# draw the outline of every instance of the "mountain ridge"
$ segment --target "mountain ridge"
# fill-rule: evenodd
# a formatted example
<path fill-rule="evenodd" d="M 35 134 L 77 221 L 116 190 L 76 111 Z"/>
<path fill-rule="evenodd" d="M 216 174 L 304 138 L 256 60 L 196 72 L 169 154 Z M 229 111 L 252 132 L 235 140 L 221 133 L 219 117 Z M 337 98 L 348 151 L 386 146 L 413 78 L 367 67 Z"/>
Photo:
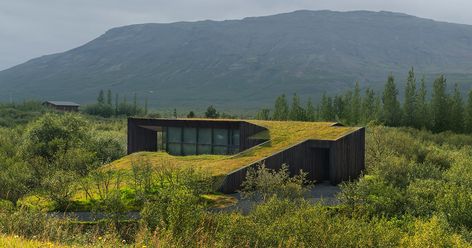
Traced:
<path fill-rule="evenodd" d="M 94 101 L 99 89 L 110 89 L 129 98 L 135 93 L 141 98 L 148 98 L 151 106 L 168 108 L 173 107 L 202 107 L 212 104 L 226 108 L 250 108 L 270 104 L 277 95 L 297 93 L 305 97 L 319 98 L 324 92 L 334 94 L 352 87 L 355 81 L 360 81 L 362 86 L 369 86 L 379 90 L 389 72 L 398 75 L 397 80 L 403 81 L 409 67 L 414 66 L 418 72 L 426 74 L 429 78 L 439 73 L 444 73 L 467 87 L 472 81 L 471 71 L 472 65 L 472 25 L 441 22 L 395 12 L 347 11 L 349 12 L 300 10 L 292 12 L 260 17 L 248 17 L 238 20 L 134 24 L 110 29 L 102 35 L 83 45 L 64 52 L 39 57 L 0 72 L 0 85 L 4 90 L 0 92 L 0 99 L 7 99 L 11 94 L 16 99 L 40 97 L 44 99 L 59 98 L 85 103 Z"/>

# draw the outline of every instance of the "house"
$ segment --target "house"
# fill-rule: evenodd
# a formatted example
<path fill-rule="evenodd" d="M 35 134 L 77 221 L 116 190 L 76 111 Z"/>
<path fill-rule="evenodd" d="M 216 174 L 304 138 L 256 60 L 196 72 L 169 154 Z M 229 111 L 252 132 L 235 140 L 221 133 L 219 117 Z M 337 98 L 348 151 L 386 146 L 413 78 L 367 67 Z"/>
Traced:
<path fill-rule="evenodd" d="M 46 101 L 41 104 L 44 106 L 48 106 L 46 107 L 52 108 L 58 111 L 71 112 L 78 112 L 79 104 L 73 102 L 63 101 Z"/>
<path fill-rule="evenodd" d="M 364 169 L 365 131 L 364 127 L 347 127 L 331 122 L 302 122 L 247 120 L 195 119 L 156 119 L 128 118 L 128 154 L 145 151 L 155 152 L 160 151 L 174 161 L 183 165 L 193 161 L 193 166 L 198 167 L 221 179 L 220 192 L 229 193 L 238 190 L 244 180 L 248 169 L 262 163 L 268 168 L 279 169 L 283 164 L 287 164 L 292 175 L 297 174 L 301 170 L 308 173 L 308 179 L 317 182 L 328 181 L 334 185 L 343 181 L 357 178 Z M 220 156 L 200 156 L 204 154 L 212 154 Z M 191 160 L 182 156 L 194 156 Z"/>

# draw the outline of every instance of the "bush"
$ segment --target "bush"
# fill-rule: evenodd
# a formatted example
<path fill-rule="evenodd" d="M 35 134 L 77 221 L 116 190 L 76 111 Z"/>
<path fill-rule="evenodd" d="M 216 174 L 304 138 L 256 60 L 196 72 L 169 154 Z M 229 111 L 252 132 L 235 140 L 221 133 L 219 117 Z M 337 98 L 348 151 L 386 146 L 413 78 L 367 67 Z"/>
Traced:
<path fill-rule="evenodd" d="M 381 178 L 378 176 L 370 175 L 366 175 L 357 182 L 349 182 L 341 185 L 342 190 L 338 197 L 342 203 L 349 207 L 349 209 L 355 213 L 358 213 L 362 215 L 373 216 L 387 216 L 389 217 L 400 216 L 405 212 L 406 200 L 404 194 L 401 189 L 395 187 L 387 183 Z"/>
<path fill-rule="evenodd" d="M 32 174 L 30 168 L 23 162 L 18 162 L 15 157 L 11 158 L 3 157 L 0 153 L 0 198 L 6 199 L 12 202 L 16 205 L 17 201 L 22 197 L 26 195 L 31 189 Z"/>
<path fill-rule="evenodd" d="M 265 201 L 271 197 L 276 196 L 280 198 L 297 199 L 302 198 L 306 189 L 305 187 L 308 182 L 306 179 L 307 174 L 302 171 L 297 175 L 293 177 L 290 177 L 287 165 L 282 165 L 281 169 L 277 171 L 272 169 L 266 168 L 264 164 L 260 164 L 255 168 L 249 168 L 246 175 L 246 178 L 242 185 L 242 196 L 246 198 L 251 198 L 257 201 Z"/>
<path fill-rule="evenodd" d="M 443 181 L 428 179 L 423 180 L 416 180 L 411 183 L 408 187 L 406 193 L 407 198 L 408 202 L 409 213 L 415 216 L 425 216 L 430 217 L 436 210 L 436 202 L 438 193 L 443 185 Z"/>
<path fill-rule="evenodd" d="M 75 183 L 77 176 L 74 172 L 68 171 L 57 170 L 47 177 L 44 178 L 42 182 L 42 186 L 46 193 L 48 197 L 52 200 L 57 204 L 57 208 L 62 210 L 66 210 L 70 199 L 77 190 Z"/>
<path fill-rule="evenodd" d="M 33 159 L 39 156 L 49 162 L 53 161 L 56 156 L 60 153 L 67 152 L 70 148 L 86 146 L 89 139 L 87 135 L 87 123 L 80 115 L 68 113 L 62 115 L 51 113 L 47 113 L 28 125 L 25 133 L 23 137 L 23 143 L 21 149 L 22 153 L 26 159 Z"/>
<path fill-rule="evenodd" d="M 452 159 L 449 151 L 436 147 L 432 146 L 434 147 L 429 147 L 429 151 L 425 159 L 425 163 L 429 163 L 436 166 L 437 167 L 441 170 L 443 171 L 449 169 L 453 161 L 453 159 Z"/>
<path fill-rule="evenodd" d="M 468 228 L 472 228 L 472 191 L 468 188 L 461 185 L 451 184 L 444 186 L 436 199 L 437 209 L 446 216 L 447 220 L 451 223 L 452 226 L 459 227 L 464 226 Z"/>
<path fill-rule="evenodd" d="M 93 115 L 99 116 L 107 118 L 113 116 L 115 111 L 112 105 L 101 103 L 95 103 L 97 104 L 93 104 L 85 106 L 84 111 L 84 112 L 88 114 Z"/>
<path fill-rule="evenodd" d="M 149 230 L 156 230 L 156 232 L 169 232 L 178 239 L 185 239 L 191 241 L 190 237 L 194 232 L 197 226 L 201 223 L 203 215 L 203 207 L 199 202 L 199 197 L 186 187 L 174 187 L 163 188 L 153 199 L 146 202 L 141 213 L 142 220 Z"/>
<path fill-rule="evenodd" d="M 402 235 L 395 222 L 384 219 L 376 219 L 370 220 L 347 217 L 341 214 L 337 214 L 327 207 L 319 205 L 313 205 L 305 201 L 293 202 L 288 199 L 280 199 L 276 197 L 272 197 L 265 202 L 259 205 L 246 216 L 234 213 L 230 214 L 221 214 L 218 219 L 217 245 L 224 247 L 348 247 L 393 247 L 397 245 Z"/>
<path fill-rule="evenodd" d="M 125 141 L 120 137 L 121 133 L 106 132 L 100 131 L 102 132 L 93 132 L 90 150 L 95 152 L 96 160 L 97 163 L 101 164 L 116 160 L 116 159 L 120 158 L 126 154 L 125 149 Z"/>
<path fill-rule="evenodd" d="M 11 201 L 5 200 L 0 199 L 0 213 L 8 213 L 13 211 L 14 209 L 14 205 Z"/>
<path fill-rule="evenodd" d="M 21 236 L 30 238 L 35 237 L 47 239 L 53 239 L 66 240 L 66 237 L 70 232 L 69 228 L 60 220 L 48 217 L 47 214 L 39 211 L 31 210 L 21 208 L 13 213 L 1 214 L 0 219 L 0 229 L 2 233 L 11 234 L 15 234 Z"/>
<path fill-rule="evenodd" d="M 401 241 L 401 247 L 410 247 L 414 248 L 423 247 L 470 247 L 470 245 L 465 241 L 457 234 L 453 234 L 449 231 L 447 227 L 447 223 L 445 223 L 435 216 L 432 217 L 432 218 L 426 221 L 418 220 L 415 223 L 414 229 L 412 235 L 406 235 Z"/>

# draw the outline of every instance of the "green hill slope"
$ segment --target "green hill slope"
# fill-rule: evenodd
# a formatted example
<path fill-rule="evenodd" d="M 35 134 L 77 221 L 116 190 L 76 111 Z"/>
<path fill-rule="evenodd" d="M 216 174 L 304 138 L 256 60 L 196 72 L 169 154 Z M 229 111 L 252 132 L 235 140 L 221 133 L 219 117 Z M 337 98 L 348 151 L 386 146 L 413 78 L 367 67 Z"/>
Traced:
<path fill-rule="evenodd" d="M 0 72 L 0 100 L 32 98 L 73 100 L 82 103 L 93 102 L 99 89 L 110 89 L 121 94 L 127 94 L 129 100 L 135 92 L 140 96 L 149 98 L 150 105 L 164 107 L 191 107 L 213 104 L 223 108 L 239 108 L 259 106 L 272 102 L 276 95 L 296 92 L 303 96 L 319 97 L 323 92 L 335 93 L 350 88 L 357 79 L 364 85 L 369 85 L 379 89 L 389 72 L 405 77 L 408 68 L 414 65 L 418 72 L 433 75 L 441 72 L 462 83 L 472 82 L 472 26 L 439 22 L 398 13 L 358 11 L 351 12 L 313 11 L 297 11 L 291 13 L 226 21 L 181 22 L 166 24 L 140 24 L 111 29 L 96 39 L 82 46 L 63 53 L 40 57 Z"/>

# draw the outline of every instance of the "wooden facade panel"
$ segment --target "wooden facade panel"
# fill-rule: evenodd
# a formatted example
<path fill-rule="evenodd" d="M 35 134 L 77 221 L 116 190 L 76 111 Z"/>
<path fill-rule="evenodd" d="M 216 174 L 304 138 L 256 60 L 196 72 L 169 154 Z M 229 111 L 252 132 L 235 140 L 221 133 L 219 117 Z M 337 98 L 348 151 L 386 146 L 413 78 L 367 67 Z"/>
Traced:
<path fill-rule="evenodd" d="M 357 179 L 365 167 L 365 129 L 363 128 L 351 133 L 340 139 L 335 141 L 311 140 L 306 141 L 274 154 L 264 159 L 232 173 L 228 174 L 225 178 L 219 190 L 224 193 L 232 193 L 239 189 L 244 180 L 248 168 L 254 168 L 262 162 L 270 169 L 280 169 L 283 163 L 289 165 L 289 170 L 292 176 L 299 173 L 300 169 L 308 173 L 308 179 L 317 182 L 324 181 L 327 177 L 331 184 L 336 185 L 343 181 Z"/>
<path fill-rule="evenodd" d="M 332 164 L 332 171 L 330 171 L 330 180 L 332 184 L 337 184 L 343 181 L 354 179 L 358 177 L 365 168 L 365 130 L 366 129 L 362 128 L 350 134 L 349 134 L 333 143 L 332 146 L 333 153 L 330 157 L 333 159 Z"/>
<path fill-rule="evenodd" d="M 128 154 L 135 152 L 142 151 L 157 151 L 157 134 L 155 131 L 140 127 L 128 119 Z"/>
<path fill-rule="evenodd" d="M 240 151 L 243 151 L 260 144 L 267 140 L 268 139 L 252 139 L 251 136 L 267 130 L 266 128 L 259 126 L 246 122 L 240 122 L 240 128 L 239 126 L 240 134 Z"/>

